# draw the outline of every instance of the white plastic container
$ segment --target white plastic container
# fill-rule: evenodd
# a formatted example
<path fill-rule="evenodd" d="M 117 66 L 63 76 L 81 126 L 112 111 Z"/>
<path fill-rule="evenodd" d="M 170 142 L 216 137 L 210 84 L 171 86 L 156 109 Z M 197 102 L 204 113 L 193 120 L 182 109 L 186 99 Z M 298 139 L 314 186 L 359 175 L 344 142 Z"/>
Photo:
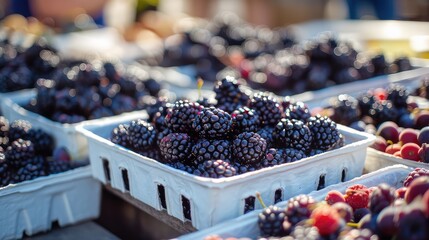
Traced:
<path fill-rule="evenodd" d="M 97 218 L 100 212 L 101 188 L 101 184 L 92 178 L 90 166 L 78 168 L 65 172 L 37 178 L 33 180 L 9 185 L 0 189 L 0 239 L 15 239 L 23 237 L 23 234 L 31 235 L 51 229 L 52 223 L 57 222 L 61 227 L 87 220 Z"/>
<path fill-rule="evenodd" d="M 390 166 L 397 164 L 401 164 L 414 168 L 425 168 L 429 169 L 429 164 L 427 163 L 422 162 L 418 162 L 397 157 L 387 153 L 382 152 L 372 148 L 368 148 L 367 156 L 365 166 L 365 171 L 371 172 L 385 167 Z"/>
<path fill-rule="evenodd" d="M 12 96 L 6 99 L 3 99 L 1 103 L 3 115 L 11 122 L 12 121 L 20 119 L 29 121 L 34 128 L 39 128 L 52 135 L 56 141 L 56 146 L 61 147 L 61 146 L 66 148 L 70 154 L 73 161 L 87 160 L 88 156 L 88 150 L 86 138 L 80 133 L 76 131 L 76 126 L 95 123 L 105 118 L 84 121 L 79 123 L 71 124 L 64 124 L 56 122 L 36 113 L 24 109 L 21 105 L 28 103 L 32 98 L 36 96 L 36 91 L 32 91 L 30 92 L 26 92 L 22 94 Z M 146 117 L 147 115 L 145 110 L 126 113 L 122 114 L 127 115 Z M 108 119 L 117 117 L 122 115 L 106 117 Z"/>
<path fill-rule="evenodd" d="M 15 92 L 0 93 L 0 103 L 1 103 L 6 99 L 14 98 L 18 98 L 30 95 L 30 96 L 34 96 L 35 94 L 35 89 L 23 89 L 25 90 L 13 91 Z M 4 104 L 0 104 L 0 113 L 2 113 L 2 105 Z"/>
<path fill-rule="evenodd" d="M 309 195 L 319 201 L 323 200 L 329 190 L 336 190 L 343 192 L 350 186 L 356 184 L 362 184 L 368 187 L 377 186 L 378 184 L 385 183 L 397 188 L 403 186 L 403 181 L 413 168 L 402 165 L 395 165 L 358 177 L 346 182 L 329 186 L 322 190 L 311 192 Z M 232 237 L 247 237 L 255 240 L 259 234 L 259 229 L 257 223 L 259 211 L 255 211 L 232 220 L 224 222 L 213 227 L 200 231 L 182 236 L 177 239 L 184 240 L 201 240 L 210 235 L 218 235 L 223 238 Z M 278 206 L 282 207 L 286 206 L 287 201 L 284 201 L 277 204 Z"/>
<path fill-rule="evenodd" d="M 301 193 L 308 193 L 321 187 L 348 180 L 361 175 L 363 170 L 367 147 L 375 140 L 374 136 L 356 131 L 340 125 L 339 129 L 345 137 L 346 143 L 344 147 L 294 162 L 260 170 L 228 178 L 220 179 L 203 178 L 172 168 L 152 159 L 143 156 L 113 143 L 109 139 L 112 129 L 120 123 L 126 123 L 136 118 L 128 116 L 90 125 L 84 125 L 77 127 L 88 139 L 89 155 L 94 177 L 106 184 L 110 184 L 114 188 L 126 193 L 159 211 L 164 210 L 170 215 L 184 222 L 189 220 L 195 229 L 203 229 L 244 214 L 246 201 L 256 209 L 262 207 L 255 200 L 255 192 L 260 192 L 270 205 L 274 202 L 275 193 L 285 199 Z M 185 216 L 186 208 L 190 208 L 190 216 Z M 181 206 L 183 201 L 185 206 Z"/>

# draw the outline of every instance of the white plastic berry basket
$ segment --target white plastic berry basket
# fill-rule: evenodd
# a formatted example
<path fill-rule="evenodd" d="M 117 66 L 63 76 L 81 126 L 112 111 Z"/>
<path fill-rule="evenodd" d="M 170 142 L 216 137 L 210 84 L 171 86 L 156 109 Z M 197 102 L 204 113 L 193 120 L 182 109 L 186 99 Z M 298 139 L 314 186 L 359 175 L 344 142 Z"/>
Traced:
<path fill-rule="evenodd" d="M 29 236 L 39 232 L 50 230 L 54 222 L 58 223 L 61 227 L 86 220 L 98 218 L 100 212 L 101 188 L 101 184 L 96 180 L 92 178 L 90 166 L 78 168 L 65 172 L 37 178 L 33 180 L 10 185 L 0 188 L 0 207 L 2 213 L 0 215 L 0 239 L 14 239 L 21 238 L 24 233 Z"/>
<path fill-rule="evenodd" d="M 327 193 L 331 190 L 336 190 L 343 192 L 350 186 L 356 184 L 362 184 L 368 187 L 376 186 L 382 183 L 386 183 L 394 187 L 398 188 L 403 186 L 403 182 L 409 172 L 413 170 L 413 168 L 402 165 L 395 165 L 393 166 L 387 167 L 358 177 L 346 182 L 335 184 L 318 191 L 314 191 L 308 194 L 318 201 L 323 200 Z M 178 239 L 185 240 L 201 240 L 210 235 L 217 235 L 224 238 L 231 237 L 247 237 L 255 240 L 259 235 L 259 229 L 257 223 L 258 215 L 261 211 L 258 210 L 242 216 L 229 221 L 224 222 L 213 227 L 178 237 Z M 278 202 L 277 206 L 284 207 L 286 206 L 287 201 Z"/>
<path fill-rule="evenodd" d="M 368 148 L 367 156 L 365 166 L 365 171 L 371 172 L 385 167 L 390 166 L 397 164 L 401 164 L 414 168 L 425 168 L 429 169 L 429 164 L 427 163 L 414 161 L 397 157 L 387 153 L 382 152 L 372 148 Z"/>
<path fill-rule="evenodd" d="M 56 141 L 56 145 L 59 147 L 65 147 L 70 154 L 73 161 L 87 160 L 88 156 L 88 150 L 86 138 L 80 133 L 76 131 L 76 127 L 80 125 L 97 123 L 103 119 L 115 118 L 121 115 L 85 121 L 79 123 L 71 124 L 64 124 L 56 122 L 36 113 L 29 111 L 22 107 L 23 104 L 29 103 L 32 98 L 36 96 L 36 90 L 15 95 L 3 100 L 1 103 L 3 115 L 11 122 L 12 121 L 20 119 L 29 121 L 33 127 L 39 128 L 52 135 Z M 128 113 L 123 113 L 123 115 L 129 115 L 143 117 L 147 117 L 146 111 L 142 110 Z"/>
<path fill-rule="evenodd" d="M 128 116 L 95 124 L 78 126 L 78 131 L 82 132 L 88 139 L 89 155 L 94 177 L 98 179 L 105 184 L 109 184 L 114 188 L 126 193 L 157 210 L 166 212 L 171 216 L 184 222 L 189 221 L 195 229 L 203 229 L 219 223 L 242 215 L 248 207 L 256 209 L 261 207 L 255 200 L 255 192 L 259 191 L 269 204 L 273 204 L 276 195 L 283 199 L 302 193 L 308 193 L 319 188 L 354 178 L 361 175 L 363 170 L 367 147 L 375 140 L 374 136 L 356 131 L 340 125 L 339 130 L 345 137 L 346 145 L 341 148 L 327 152 L 295 162 L 264 169 L 228 178 L 214 179 L 200 177 L 172 168 L 152 159 L 143 156 L 113 143 L 109 139 L 112 129 L 121 123 L 126 123 L 136 118 Z"/>

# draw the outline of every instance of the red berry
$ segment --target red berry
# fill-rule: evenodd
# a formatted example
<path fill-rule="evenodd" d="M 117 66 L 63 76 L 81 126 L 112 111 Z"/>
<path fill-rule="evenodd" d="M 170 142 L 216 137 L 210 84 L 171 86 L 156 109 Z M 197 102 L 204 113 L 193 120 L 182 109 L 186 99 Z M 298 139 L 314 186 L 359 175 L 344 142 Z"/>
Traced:
<path fill-rule="evenodd" d="M 345 202 L 345 201 L 344 197 L 342 193 L 336 190 L 332 190 L 328 192 L 325 198 L 325 200 L 329 205 L 333 205 L 334 203 L 341 202 Z"/>
<path fill-rule="evenodd" d="M 376 139 L 372 145 L 370 145 L 370 147 L 375 149 L 379 151 L 385 152 L 385 151 L 387 147 L 388 146 L 386 141 L 383 137 L 379 136 L 377 136 Z"/>
<path fill-rule="evenodd" d="M 382 101 L 387 99 L 387 93 L 385 89 L 381 88 L 378 88 L 374 90 L 374 95 L 378 100 Z"/>
<path fill-rule="evenodd" d="M 395 193 L 395 197 L 398 198 L 399 198 L 403 199 L 405 195 L 405 193 L 407 189 L 407 187 L 402 187 L 397 189 L 396 189 Z"/>
<path fill-rule="evenodd" d="M 392 156 L 395 152 L 400 151 L 401 147 L 401 145 L 397 143 L 393 144 L 392 144 L 388 146 L 387 145 L 385 152 L 389 154 L 392 154 Z"/>
<path fill-rule="evenodd" d="M 419 132 L 415 129 L 409 128 L 405 128 L 404 131 L 403 129 L 399 135 L 399 141 L 403 142 L 401 143 L 403 144 L 410 143 L 414 143 L 418 144 L 418 134 Z"/>
<path fill-rule="evenodd" d="M 400 151 L 401 153 L 402 158 L 415 161 L 419 161 L 420 159 L 419 155 L 418 154 L 420 147 L 415 143 L 407 143 L 403 145 Z"/>
<path fill-rule="evenodd" d="M 398 151 L 394 153 L 393 156 L 394 156 L 398 157 L 403 158 L 401 154 L 401 151 Z"/>
<path fill-rule="evenodd" d="M 328 205 L 322 205 L 314 209 L 310 217 L 313 221 L 313 224 L 318 230 L 321 235 L 326 236 L 336 232 L 339 227 L 341 222 L 341 218 L 336 209 L 335 209 Z"/>
<path fill-rule="evenodd" d="M 360 184 L 357 184 L 350 187 L 346 190 L 345 198 L 346 202 L 347 203 L 355 210 L 361 208 L 366 208 L 368 207 L 370 190 L 365 186 Z"/>

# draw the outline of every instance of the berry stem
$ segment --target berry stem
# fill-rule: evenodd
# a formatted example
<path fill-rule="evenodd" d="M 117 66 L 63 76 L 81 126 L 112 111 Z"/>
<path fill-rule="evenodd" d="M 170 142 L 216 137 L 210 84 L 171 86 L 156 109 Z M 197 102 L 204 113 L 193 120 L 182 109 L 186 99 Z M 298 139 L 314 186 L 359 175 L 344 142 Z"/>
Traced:
<path fill-rule="evenodd" d="M 267 207 L 263 201 L 260 193 L 258 192 L 256 192 L 256 196 L 258 200 L 259 201 L 263 208 L 267 208 Z"/>
<path fill-rule="evenodd" d="M 355 228 L 358 228 L 359 224 L 358 226 L 358 223 L 349 222 L 348 221 L 347 226 Z"/>
<path fill-rule="evenodd" d="M 198 95 L 198 99 L 202 99 L 202 95 L 201 90 L 204 83 L 203 79 L 200 77 L 198 77 L 197 84 Z"/>

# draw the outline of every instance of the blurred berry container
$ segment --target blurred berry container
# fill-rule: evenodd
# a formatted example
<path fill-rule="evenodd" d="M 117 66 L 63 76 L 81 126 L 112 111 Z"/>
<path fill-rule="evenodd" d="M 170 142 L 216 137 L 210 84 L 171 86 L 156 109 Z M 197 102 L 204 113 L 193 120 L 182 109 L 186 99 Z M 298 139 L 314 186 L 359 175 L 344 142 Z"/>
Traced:
<path fill-rule="evenodd" d="M 112 129 L 121 123 L 127 123 L 135 119 L 129 116 L 123 117 L 101 122 L 79 126 L 78 130 L 88 138 L 89 156 L 94 177 L 104 183 L 109 185 L 125 194 L 128 194 L 158 211 L 165 211 L 169 215 L 184 222 L 190 222 L 195 229 L 204 229 L 227 220 L 235 218 L 243 214 L 247 206 L 255 209 L 262 208 L 255 200 L 255 192 L 260 192 L 268 204 L 272 204 L 276 195 L 282 195 L 281 199 L 286 199 L 301 193 L 308 193 L 317 189 L 362 175 L 367 148 L 376 138 L 372 135 L 364 133 L 339 125 L 338 128 L 345 138 L 345 146 L 341 148 L 303 159 L 298 161 L 222 179 L 215 179 L 200 177 L 167 166 L 155 160 L 144 157 L 132 151 L 113 143 L 109 140 Z"/>
<path fill-rule="evenodd" d="M 19 99 L 19 96 L 24 96 L 28 95 L 35 96 L 35 89 L 26 89 L 22 90 L 11 92 L 0 93 L 0 103 L 1 103 L 7 99 L 14 98 L 15 98 L 18 96 Z M 0 114 L 2 114 L 3 113 L 2 108 L 2 104 L 0 104 Z"/>
<path fill-rule="evenodd" d="M 368 148 L 367 156 L 365 164 L 365 171 L 370 172 L 375 171 L 379 169 L 397 164 L 401 164 L 414 168 L 425 168 L 429 169 L 429 164 L 427 163 L 421 162 L 400 158 L 384 152 L 382 152 L 372 148 Z"/>
<path fill-rule="evenodd" d="M 98 218 L 100 212 L 101 192 L 101 184 L 92 177 L 90 166 L 78 168 L 65 172 L 37 178 L 33 180 L 9 185 L 4 187 L 0 187 L 0 207 L 2 212 L 0 215 L 0 239 L 15 239 L 22 238 L 24 233 L 28 236 L 51 229 L 53 223 L 58 223 L 61 227 L 86 220 Z"/>
<path fill-rule="evenodd" d="M 388 167 L 360 176 L 349 181 L 332 185 L 318 191 L 314 191 L 308 194 L 311 197 L 318 201 L 322 201 L 330 190 L 337 190 L 343 193 L 350 186 L 357 184 L 362 184 L 368 187 L 376 186 L 382 183 L 386 183 L 394 187 L 398 188 L 403 186 L 403 181 L 413 169 L 400 164 Z M 242 237 L 247 237 L 255 240 L 259 235 L 259 229 L 257 224 L 258 214 L 262 211 L 258 210 L 242 216 L 222 223 L 207 229 L 179 237 L 178 239 L 186 240 L 197 239 L 203 239 L 207 236 L 212 235 L 217 235 L 224 238 L 233 237 L 239 238 Z M 281 207 L 286 207 L 287 201 L 282 201 L 275 205 Z M 265 202 L 267 198 L 262 196 L 262 197 Z"/>
<path fill-rule="evenodd" d="M 84 161 L 88 160 L 88 150 L 86 138 L 80 133 L 76 131 L 76 127 L 80 125 L 91 124 L 96 124 L 103 119 L 115 118 L 122 115 L 131 115 L 137 117 L 146 117 L 146 111 L 143 110 L 139 111 L 125 113 L 115 116 L 83 121 L 78 123 L 70 124 L 64 124 L 53 121 L 39 114 L 29 111 L 22 107 L 22 105 L 29 103 L 31 99 L 36 96 L 36 91 L 32 91 L 28 92 L 24 91 L 19 94 L 16 94 L 6 99 L 1 102 L 3 116 L 4 116 L 11 122 L 20 119 L 29 121 L 33 127 L 39 128 L 52 135 L 56 141 L 58 147 L 65 147 L 68 151 L 73 161 Z"/>

